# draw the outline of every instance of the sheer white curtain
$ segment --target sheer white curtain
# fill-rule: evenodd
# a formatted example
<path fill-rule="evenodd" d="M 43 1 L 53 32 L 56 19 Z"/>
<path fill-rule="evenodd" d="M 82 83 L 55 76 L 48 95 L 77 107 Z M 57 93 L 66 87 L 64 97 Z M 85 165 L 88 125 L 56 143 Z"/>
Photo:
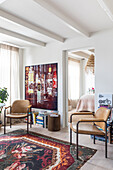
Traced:
<path fill-rule="evenodd" d="M 19 49 L 17 48 L 6 45 L 0 45 L 0 87 L 6 87 L 8 90 L 9 95 L 8 99 L 7 104 L 12 104 L 13 101 L 20 98 L 19 85 Z"/>
<path fill-rule="evenodd" d="M 73 99 L 71 100 L 79 99 L 80 87 L 80 64 L 79 60 L 77 60 L 69 58 L 68 61 L 68 99 Z"/>

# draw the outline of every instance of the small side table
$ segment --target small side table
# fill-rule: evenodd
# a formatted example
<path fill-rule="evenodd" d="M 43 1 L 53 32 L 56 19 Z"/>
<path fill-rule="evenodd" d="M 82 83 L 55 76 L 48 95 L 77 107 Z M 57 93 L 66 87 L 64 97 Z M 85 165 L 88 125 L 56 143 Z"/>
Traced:
<path fill-rule="evenodd" d="M 51 131 L 59 131 L 60 129 L 60 115 L 51 114 L 49 115 L 48 116 L 48 130 Z"/>

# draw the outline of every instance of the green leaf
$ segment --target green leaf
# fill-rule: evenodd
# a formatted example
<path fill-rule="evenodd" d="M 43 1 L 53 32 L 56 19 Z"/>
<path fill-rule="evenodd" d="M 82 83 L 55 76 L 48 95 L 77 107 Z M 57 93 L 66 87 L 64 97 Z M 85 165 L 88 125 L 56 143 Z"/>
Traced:
<path fill-rule="evenodd" d="M 5 88 L 0 88 L 0 103 L 4 103 L 4 101 L 7 101 L 9 95 L 7 91 L 7 88 L 3 87 Z"/>

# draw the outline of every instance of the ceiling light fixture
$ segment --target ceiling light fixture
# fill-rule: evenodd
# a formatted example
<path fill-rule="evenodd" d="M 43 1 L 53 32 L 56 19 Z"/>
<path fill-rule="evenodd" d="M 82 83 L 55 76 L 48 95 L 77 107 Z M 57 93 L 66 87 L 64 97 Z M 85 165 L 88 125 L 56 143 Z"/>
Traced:
<path fill-rule="evenodd" d="M 109 6 L 111 5 L 109 3 L 108 5 L 108 0 L 107 1 L 105 0 L 97 0 L 100 5 L 109 17 L 113 22 L 113 15 L 112 11 Z"/>

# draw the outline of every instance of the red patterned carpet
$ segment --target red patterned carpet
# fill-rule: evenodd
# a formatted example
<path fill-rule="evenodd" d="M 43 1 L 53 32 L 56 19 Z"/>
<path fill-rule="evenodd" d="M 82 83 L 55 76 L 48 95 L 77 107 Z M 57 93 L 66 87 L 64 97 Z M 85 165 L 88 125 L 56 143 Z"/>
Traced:
<path fill-rule="evenodd" d="M 69 143 L 55 139 L 44 136 L 31 132 L 28 134 L 23 130 L 18 130 L 20 131 L 15 131 L 6 135 L 1 135 L 0 138 L 0 170 L 44 170 L 48 169 L 57 170 L 64 170 L 68 169 L 73 170 L 78 169 L 89 159 L 93 156 L 96 151 L 96 150 L 90 148 L 79 146 L 79 154 L 80 160 L 76 160 L 76 153 L 75 144 L 70 147 Z"/>

